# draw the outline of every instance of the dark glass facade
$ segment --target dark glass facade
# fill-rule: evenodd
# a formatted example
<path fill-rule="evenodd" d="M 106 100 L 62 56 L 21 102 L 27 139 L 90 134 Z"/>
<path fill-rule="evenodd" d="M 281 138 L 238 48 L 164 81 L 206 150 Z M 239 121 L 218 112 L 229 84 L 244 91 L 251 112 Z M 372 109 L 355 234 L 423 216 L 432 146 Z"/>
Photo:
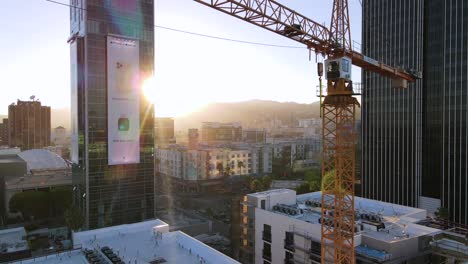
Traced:
<path fill-rule="evenodd" d="M 391 65 L 422 70 L 423 79 L 413 84 L 406 90 L 393 90 L 385 78 L 364 71 L 363 80 L 366 88 L 363 93 L 363 127 L 362 196 L 370 198 L 431 209 L 439 207 L 448 208 L 449 220 L 468 225 L 468 180 L 468 79 L 468 3 L 463 0 L 432 0 L 408 1 L 394 0 L 376 1 L 368 0 L 363 2 L 363 53 Z"/>
<path fill-rule="evenodd" d="M 139 40 L 139 50 L 140 76 L 149 76 L 153 74 L 154 66 L 154 0 L 139 0 L 117 1 L 112 0 L 90 1 L 70 1 L 74 7 L 70 7 L 71 37 L 69 41 L 71 46 L 72 114 L 72 131 L 75 135 L 72 152 L 73 166 L 73 179 L 75 202 L 83 211 L 86 221 L 86 228 L 94 228 L 140 221 L 154 217 L 154 108 L 141 94 L 140 103 L 140 161 L 136 164 L 116 165 L 108 166 L 108 132 L 107 80 L 106 39 L 108 35 Z"/>
<path fill-rule="evenodd" d="M 422 196 L 440 199 L 441 207 L 447 208 L 450 220 L 468 225 L 468 195 L 468 133 L 467 129 L 468 117 L 468 2 L 463 0 L 425 0 L 424 63 L 424 111 L 423 134 L 423 165 Z"/>
<path fill-rule="evenodd" d="M 421 190 L 421 165 L 422 81 L 419 80 L 409 85 L 408 89 L 402 89 L 392 88 L 391 80 L 374 73 L 363 71 L 362 114 L 362 164 L 361 169 L 362 193 L 363 197 L 411 206 L 418 206 L 418 201 Z M 392 0 L 384 0 L 380 1 L 364 0 L 363 5 L 363 54 L 387 64 L 407 69 L 422 69 L 423 33 L 423 0 L 410 1 Z"/>

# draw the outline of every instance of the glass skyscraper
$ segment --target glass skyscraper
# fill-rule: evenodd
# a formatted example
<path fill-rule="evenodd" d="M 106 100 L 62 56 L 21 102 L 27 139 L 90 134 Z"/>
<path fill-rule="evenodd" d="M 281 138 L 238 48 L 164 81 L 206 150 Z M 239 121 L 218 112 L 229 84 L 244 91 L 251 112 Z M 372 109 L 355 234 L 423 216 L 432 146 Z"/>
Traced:
<path fill-rule="evenodd" d="M 81 209 L 85 217 L 85 228 L 95 228 L 139 221 L 154 217 L 154 112 L 153 105 L 145 99 L 140 90 L 142 80 L 154 74 L 154 0 L 102 0 L 96 1 L 72 0 L 70 11 L 71 28 L 69 41 L 71 49 L 72 149 L 74 197 L 75 205 Z"/>
<path fill-rule="evenodd" d="M 362 114 L 362 164 L 361 168 L 362 194 L 365 197 L 404 205 L 417 206 L 419 196 L 421 192 L 421 163 L 422 81 L 419 80 L 409 85 L 408 89 L 402 89 L 392 88 L 391 80 L 374 73 L 363 71 Z M 392 66 L 408 69 L 421 69 L 423 61 L 422 55 L 423 47 L 423 0 L 408 1 L 392 0 L 377 1 L 365 0 L 363 4 L 363 54 Z"/>
<path fill-rule="evenodd" d="M 390 0 L 379 1 L 365 0 L 363 4 L 363 53 L 394 66 L 421 71 L 423 78 L 405 90 L 394 90 L 385 78 L 364 71 L 363 80 L 365 87 L 363 95 L 363 127 L 362 196 L 402 204 L 421 207 L 433 212 L 439 207 L 448 209 L 448 219 L 467 225 L 468 135 L 468 54 L 468 3 L 463 0 L 420 0 L 412 1 Z"/>

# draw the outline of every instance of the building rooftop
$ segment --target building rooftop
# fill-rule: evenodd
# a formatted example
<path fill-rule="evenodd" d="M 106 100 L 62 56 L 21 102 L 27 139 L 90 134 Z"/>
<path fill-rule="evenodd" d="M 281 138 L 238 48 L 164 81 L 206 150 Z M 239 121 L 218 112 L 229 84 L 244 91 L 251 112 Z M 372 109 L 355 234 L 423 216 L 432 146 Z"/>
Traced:
<path fill-rule="evenodd" d="M 422 209 L 393 204 L 359 197 L 355 197 L 355 201 L 356 225 L 362 226 L 356 234 L 357 235 L 367 236 L 385 242 L 394 242 L 430 234 L 440 231 L 440 230 L 416 224 L 420 220 L 425 219 L 427 215 L 426 210 Z M 295 196 L 296 204 L 271 204 L 271 211 L 278 214 L 288 215 L 289 217 L 304 221 L 313 224 L 321 225 L 321 192 L 315 192 Z M 249 196 L 260 198 L 266 197 L 272 195 L 287 194 L 292 195 L 292 191 L 287 189 L 278 189 L 250 194 Z M 384 228 L 375 228 L 380 223 L 384 224 Z"/>
<path fill-rule="evenodd" d="M 47 150 L 41 149 L 34 149 L 30 150 L 24 151 L 18 154 L 18 156 L 27 162 L 27 171 L 35 170 L 56 169 L 61 169 L 68 168 L 68 165 L 65 160 L 56 154 Z"/>
<path fill-rule="evenodd" d="M 77 249 L 73 250 L 44 256 L 26 259 L 18 260 L 12 264 L 89 264 L 89 263 L 81 249 Z"/>
<path fill-rule="evenodd" d="M 110 259 L 111 257 L 114 261 L 118 258 L 125 263 L 151 264 L 155 263 L 174 264 L 184 263 L 203 264 L 227 263 L 238 264 L 240 263 L 180 231 L 169 232 L 169 225 L 160 220 L 152 220 L 133 224 L 122 225 L 99 229 L 73 233 L 74 246 L 74 250 L 46 256 L 33 258 L 16 262 L 16 263 L 27 264 L 31 263 L 38 264 L 56 264 L 61 263 L 70 264 L 81 263 L 86 264 L 91 263 L 86 256 L 93 254 L 95 263 L 112 263 Z"/>
<path fill-rule="evenodd" d="M 74 241 L 75 245 L 80 245 L 84 249 L 98 250 L 106 246 L 112 249 L 114 253 L 120 257 L 126 263 L 130 263 L 130 261 L 137 263 L 150 263 L 155 260 L 160 259 L 167 260 L 163 263 L 204 263 L 208 264 L 213 263 L 240 263 L 180 231 L 169 232 L 169 226 L 164 222 L 160 220 L 153 220 L 134 224 L 123 225 L 100 229 L 74 233 Z"/>
<path fill-rule="evenodd" d="M 302 180 L 273 180 L 270 187 L 272 189 L 282 189 L 286 188 L 290 189 L 294 189 L 298 187 L 303 184 L 307 183 L 306 181 Z"/>
<path fill-rule="evenodd" d="M 1 253 L 9 253 L 26 250 L 29 249 L 28 242 L 27 244 L 26 237 L 26 232 L 23 226 L 18 228 L 14 228 L 10 229 L 0 230 L 0 247 Z"/>
<path fill-rule="evenodd" d="M 276 189 L 272 190 L 268 190 L 266 191 L 249 194 L 249 196 L 256 197 L 265 197 L 276 194 L 287 194 L 292 192 L 291 190 L 287 189 Z"/>

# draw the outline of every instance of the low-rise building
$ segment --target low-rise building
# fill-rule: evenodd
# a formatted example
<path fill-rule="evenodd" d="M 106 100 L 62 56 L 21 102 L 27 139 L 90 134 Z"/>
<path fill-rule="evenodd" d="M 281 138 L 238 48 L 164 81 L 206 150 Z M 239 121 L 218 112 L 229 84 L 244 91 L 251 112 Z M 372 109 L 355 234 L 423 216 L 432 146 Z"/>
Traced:
<path fill-rule="evenodd" d="M 250 175 L 255 176 L 267 174 L 272 172 L 272 148 L 261 145 L 236 145 L 213 147 L 205 146 L 201 146 L 194 150 L 183 146 L 174 144 L 161 148 L 155 149 L 156 169 L 157 176 L 161 179 L 162 185 L 168 183 L 172 185 L 180 185 L 180 190 L 195 191 L 199 191 L 201 186 L 212 186 L 222 184 L 223 180 L 232 176 Z"/>
<path fill-rule="evenodd" d="M 8 146 L 9 134 L 9 123 L 7 118 L 4 118 L 2 122 L 1 124 L 0 122 L 0 146 Z"/>
<path fill-rule="evenodd" d="M 63 252 L 50 255 L 20 260 L 14 263 L 26 264 L 91 263 L 135 263 L 142 264 L 165 263 L 169 264 L 184 263 L 216 264 L 220 263 L 233 264 L 240 263 L 180 231 L 169 232 L 169 225 L 159 219 L 148 221 L 80 232 L 73 233 L 73 250 Z"/>
<path fill-rule="evenodd" d="M 173 118 L 168 118 L 158 117 L 160 118 L 155 118 L 154 123 L 154 125 L 155 145 L 160 146 L 162 146 L 175 143 L 175 139 L 174 120 Z"/>
<path fill-rule="evenodd" d="M 242 141 L 248 143 L 265 143 L 266 141 L 266 131 L 265 129 L 253 128 L 249 128 L 247 129 L 243 129 L 242 134 Z"/>
<path fill-rule="evenodd" d="M 48 190 L 55 187 L 72 186 L 72 181 L 71 168 L 65 160 L 56 154 L 43 149 L 34 149 L 21 152 L 17 151 L 12 151 L 0 156 L 0 183 L 3 187 L 0 196 L 2 215 L 9 216 L 9 201 L 15 194 L 19 192 L 43 190 Z"/>
<path fill-rule="evenodd" d="M 69 143 L 67 139 L 67 131 L 63 126 L 59 126 L 53 129 L 52 142 L 53 142 L 55 146 L 63 146 L 68 144 Z"/>
<path fill-rule="evenodd" d="M 285 189 L 278 189 L 246 195 L 241 203 L 241 245 L 240 260 L 245 263 L 320 263 L 321 257 L 321 192 L 317 192 L 300 195 L 296 195 L 296 191 Z M 410 263 L 419 263 L 423 258 L 425 254 L 430 254 L 430 243 L 432 236 L 441 230 L 416 224 L 427 217 L 426 210 L 355 197 L 356 227 L 354 240 L 356 259 L 357 263 L 407 263 L 404 261 L 414 261 Z"/>
<path fill-rule="evenodd" d="M 234 142 L 238 142 L 242 141 L 242 127 L 240 123 L 230 123 L 208 122 L 202 122 L 201 135 L 202 136 L 201 141 L 208 144 L 223 143 Z"/>
<path fill-rule="evenodd" d="M 31 256 L 31 254 L 28 243 L 26 237 L 26 231 L 24 227 L 15 228 L 0 230 L 0 262 L 10 262 L 19 259 L 27 258 Z"/>

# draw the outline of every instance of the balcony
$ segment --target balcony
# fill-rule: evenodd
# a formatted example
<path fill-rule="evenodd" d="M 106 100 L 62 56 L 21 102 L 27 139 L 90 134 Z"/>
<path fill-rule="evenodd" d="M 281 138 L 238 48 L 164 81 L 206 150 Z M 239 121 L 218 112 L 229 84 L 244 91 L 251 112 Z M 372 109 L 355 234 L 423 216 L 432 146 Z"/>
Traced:
<path fill-rule="evenodd" d="M 272 241 L 271 234 L 272 233 L 268 232 L 263 231 L 262 233 L 262 237 L 264 241 L 270 242 Z"/>
<path fill-rule="evenodd" d="M 270 261 L 272 260 L 271 253 L 271 251 L 262 250 L 264 251 L 262 253 L 263 259 Z"/>
<path fill-rule="evenodd" d="M 295 247 L 294 242 L 295 241 L 286 239 L 284 241 L 284 248 L 290 251 L 294 252 L 295 251 Z"/>

